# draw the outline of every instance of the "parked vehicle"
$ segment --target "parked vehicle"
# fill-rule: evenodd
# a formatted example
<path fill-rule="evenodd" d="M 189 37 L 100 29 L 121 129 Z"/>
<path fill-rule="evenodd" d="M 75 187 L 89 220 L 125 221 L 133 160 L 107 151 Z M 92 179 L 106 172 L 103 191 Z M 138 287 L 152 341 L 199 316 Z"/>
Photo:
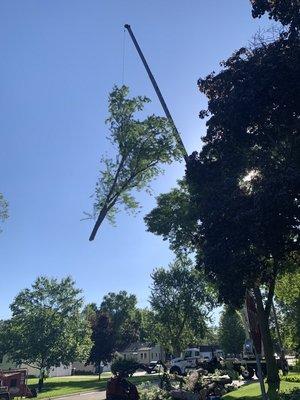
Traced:
<path fill-rule="evenodd" d="M 205 349 L 201 349 L 201 347 L 187 348 L 183 353 L 181 357 L 175 358 L 171 360 L 171 364 L 170 371 L 171 374 L 176 373 L 180 375 L 187 374 L 188 370 L 197 368 L 202 367 L 202 363 L 208 363 L 212 361 L 218 359 L 223 356 L 223 352 L 219 349 L 214 346 L 205 346 Z"/>

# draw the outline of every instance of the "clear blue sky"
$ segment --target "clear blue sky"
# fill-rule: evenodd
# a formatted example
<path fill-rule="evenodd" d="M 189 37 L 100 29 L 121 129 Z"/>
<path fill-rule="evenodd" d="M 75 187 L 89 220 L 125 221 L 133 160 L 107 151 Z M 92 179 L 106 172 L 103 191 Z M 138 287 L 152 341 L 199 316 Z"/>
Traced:
<path fill-rule="evenodd" d="M 270 24 L 267 19 L 252 20 L 249 0 L 79 0 L 1 0 L 0 5 L 0 110 L 0 189 L 10 203 L 10 217 L 4 225 L 0 240 L 1 277 L 0 282 L 0 319 L 9 316 L 9 304 L 18 291 L 29 286 L 40 273 L 56 277 L 72 275 L 84 293 L 86 301 L 100 302 L 104 293 L 125 289 L 136 294 L 141 306 L 146 306 L 149 293 L 150 274 L 154 267 L 167 265 L 173 258 L 167 244 L 158 237 L 146 232 L 143 217 L 155 204 L 155 199 L 143 193 L 139 197 L 144 208 L 136 218 L 120 213 L 115 229 L 105 222 L 93 243 L 87 241 L 93 225 L 93 221 L 81 221 L 84 211 L 91 211 L 91 197 L 98 174 L 100 154 L 109 149 L 105 139 L 107 131 L 104 123 L 107 113 L 107 95 L 114 84 L 122 84 L 123 23 L 130 23 L 151 66 L 189 152 L 200 149 L 200 138 L 205 132 L 205 125 L 198 118 L 198 113 L 206 104 L 205 97 L 198 92 L 196 83 L 198 78 L 220 68 L 218 63 L 247 42 L 257 30 Z M 148 95 L 153 101 L 146 111 L 162 115 L 162 110 L 135 50 L 127 35 L 126 39 L 125 82 L 134 94 Z M 165 175 L 154 183 L 155 194 L 168 191 L 184 173 L 184 163 L 168 167 Z"/>

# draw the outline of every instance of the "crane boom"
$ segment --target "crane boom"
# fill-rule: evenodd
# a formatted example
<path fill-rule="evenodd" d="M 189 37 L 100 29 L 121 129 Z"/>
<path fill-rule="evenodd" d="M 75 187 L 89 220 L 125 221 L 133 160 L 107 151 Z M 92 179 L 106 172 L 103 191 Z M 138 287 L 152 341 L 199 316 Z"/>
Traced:
<path fill-rule="evenodd" d="M 171 124 L 172 125 L 177 142 L 181 149 L 186 163 L 188 159 L 188 154 L 186 150 L 182 140 L 169 110 L 164 99 L 155 79 L 143 54 L 143 53 L 133 33 L 130 25 L 126 24 L 124 26 L 127 30 L 143 63 L 144 66 L 153 86 L 161 104 L 166 116 Z"/>

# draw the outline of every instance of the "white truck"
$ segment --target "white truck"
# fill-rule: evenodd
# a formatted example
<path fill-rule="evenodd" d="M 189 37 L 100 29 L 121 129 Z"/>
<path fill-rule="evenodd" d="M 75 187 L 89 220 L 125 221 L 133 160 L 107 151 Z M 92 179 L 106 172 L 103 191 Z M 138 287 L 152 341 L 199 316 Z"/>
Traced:
<path fill-rule="evenodd" d="M 223 352 L 219 349 L 217 349 L 213 346 L 202 346 L 198 347 L 194 347 L 186 349 L 182 354 L 181 357 L 175 358 L 171 360 L 170 373 L 176 373 L 182 375 L 186 373 L 190 369 L 196 368 L 198 364 L 207 361 L 211 361 L 213 357 L 223 357 Z"/>

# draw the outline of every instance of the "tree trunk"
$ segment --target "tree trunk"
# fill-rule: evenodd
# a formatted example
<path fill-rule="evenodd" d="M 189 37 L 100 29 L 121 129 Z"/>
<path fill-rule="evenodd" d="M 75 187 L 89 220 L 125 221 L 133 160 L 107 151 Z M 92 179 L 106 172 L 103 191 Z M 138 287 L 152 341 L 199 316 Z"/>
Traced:
<path fill-rule="evenodd" d="M 44 380 L 44 371 L 41 371 L 41 372 L 38 382 L 38 392 L 41 392 L 43 388 Z"/>
<path fill-rule="evenodd" d="M 274 400 L 278 399 L 278 394 L 280 385 L 280 381 L 278 372 L 278 368 L 274 354 L 274 351 L 272 339 L 269 327 L 269 318 L 265 311 L 262 299 L 262 296 L 259 288 L 255 288 L 254 291 L 257 307 L 258 320 L 261 332 L 264 351 L 266 361 L 267 371 L 268 395 L 270 400 Z"/>
<path fill-rule="evenodd" d="M 98 367 L 98 378 L 99 382 L 101 379 L 101 375 L 102 371 L 101 362 L 99 362 Z"/>

